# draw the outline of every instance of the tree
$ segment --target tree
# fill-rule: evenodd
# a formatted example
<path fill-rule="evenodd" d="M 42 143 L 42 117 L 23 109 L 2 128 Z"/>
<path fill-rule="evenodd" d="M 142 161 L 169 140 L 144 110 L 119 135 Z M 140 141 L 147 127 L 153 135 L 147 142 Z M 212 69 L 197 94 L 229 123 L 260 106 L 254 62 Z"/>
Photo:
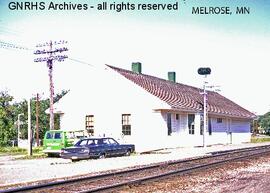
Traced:
<path fill-rule="evenodd" d="M 16 132 L 13 121 L 15 116 L 14 112 L 14 108 L 11 104 L 11 102 L 13 99 L 13 97 L 9 95 L 7 91 L 0 91 L 0 146 L 7 145 L 10 141 L 12 138 L 13 140 L 16 133 Z"/>
<path fill-rule="evenodd" d="M 261 116 L 260 116 L 258 121 L 260 126 L 261 127 L 267 132 L 269 133 L 270 129 L 270 112 L 269 112 L 265 114 Z"/>
<path fill-rule="evenodd" d="M 44 135 L 47 130 L 49 130 L 49 114 L 44 113 L 49 108 L 50 102 L 48 98 L 39 101 L 39 138 L 43 140 Z M 37 101 L 35 97 L 31 98 L 31 125 L 33 133 L 33 137 L 35 136 L 36 128 L 36 107 Z M 25 100 L 21 102 L 16 104 L 16 108 L 18 111 L 17 115 L 18 114 L 23 112 L 25 116 L 22 117 L 22 122 L 27 123 L 27 118 L 28 120 L 27 113 L 27 100 Z M 24 124 L 23 124 L 21 128 L 21 137 L 26 140 L 27 136 L 28 128 L 27 124 Z M 54 102 L 56 102 L 60 100 L 63 96 L 69 92 L 70 91 L 64 90 L 62 90 L 61 93 L 56 94 L 54 98 Z M 57 114 L 55 114 L 55 129 L 60 129 L 60 116 Z"/>
<path fill-rule="evenodd" d="M 17 139 L 17 125 L 15 124 L 20 113 L 25 114 L 19 118 L 24 123 L 20 127 L 20 138 L 27 139 L 28 127 L 27 121 L 28 119 L 28 109 L 27 100 L 23 100 L 12 104 L 13 98 L 7 91 L 0 91 L 0 146 L 4 146 L 8 145 L 11 140 Z M 49 115 L 44 112 L 49 108 L 49 98 L 40 100 L 39 107 L 39 138 L 42 139 L 45 133 L 49 128 Z M 36 99 L 34 96 L 31 100 L 31 128 L 34 135 L 36 130 Z M 55 96 L 54 101 L 56 102 L 60 100 L 68 91 L 64 90 Z M 56 114 L 55 119 L 55 129 L 60 129 L 60 116 Z"/>

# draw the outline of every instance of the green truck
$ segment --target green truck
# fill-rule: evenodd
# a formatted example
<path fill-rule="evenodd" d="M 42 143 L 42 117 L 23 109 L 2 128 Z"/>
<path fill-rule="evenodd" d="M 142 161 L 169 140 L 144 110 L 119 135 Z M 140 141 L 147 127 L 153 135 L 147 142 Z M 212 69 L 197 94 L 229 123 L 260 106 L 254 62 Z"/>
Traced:
<path fill-rule="evenodd" d="M 70 147 L 80 139 L 88 136 L 85 130 L 72 131 L 58 130 L 50 130 L 45 133 L 43 144 L 43 148 L 44 148 L 43 152 L 47 154 L 48 154 L 49 158 L 51 156 L 57 156 L 59 155 L 62 148 Z"/>

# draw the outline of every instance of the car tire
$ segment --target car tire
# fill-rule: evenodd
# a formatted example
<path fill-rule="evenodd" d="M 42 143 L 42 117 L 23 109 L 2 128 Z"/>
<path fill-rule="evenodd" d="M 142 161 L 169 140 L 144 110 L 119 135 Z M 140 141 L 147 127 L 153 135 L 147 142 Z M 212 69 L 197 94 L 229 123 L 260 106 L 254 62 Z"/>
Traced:
<path fill-rule="evenodd" d="M 125 156 L 130 156 L 131 155 L 131 151 L 129 149 L 125 152 Z"/>
<path fill-rule="evenodd" d="M 103 159 L 106 158 L 106 154 L 105 153 L 101 153 L 99 156 L 99 159 Z"/>
<path fill-rule="evenodd" d="M 47 153 L 47 157 L 54 157 L 54 154 L 52 153 Z"/>

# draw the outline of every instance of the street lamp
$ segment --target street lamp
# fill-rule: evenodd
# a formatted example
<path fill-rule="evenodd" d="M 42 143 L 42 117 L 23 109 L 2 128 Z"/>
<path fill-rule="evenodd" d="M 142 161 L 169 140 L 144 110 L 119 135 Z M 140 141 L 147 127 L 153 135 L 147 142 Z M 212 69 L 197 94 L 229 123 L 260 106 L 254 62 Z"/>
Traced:
<path fill-rule="evenodd" d="M 19 147 L 19 142 L 20 136 L 19 138 L 20 128 L 20 124 L 21 124 L 20 120 L 20 116 L 23 116 L 25 114 L 21 113 L 19 115 L 18 113 L 17 124 L 18 135 L 17 138 L 18 136 L 17 140 L 17 144 Z"/>
<path fill-rule="evenodd" d="M 204 80 L 203 89 L 203 118 L 204 125 L 203 128 L 203 146 L 205 149 L 206 145 L 206 136 L 207 126 L 206 122 L 207 118 L 207 97 L 206 86 L 207 82 L 205 81 Z M 199 68 L 198 70 L 198 74 L 203 75 L 206 80 L 207 75 L 210 75 L 211 71 L 211 69 L 207 67 L 205 68 Z"/>

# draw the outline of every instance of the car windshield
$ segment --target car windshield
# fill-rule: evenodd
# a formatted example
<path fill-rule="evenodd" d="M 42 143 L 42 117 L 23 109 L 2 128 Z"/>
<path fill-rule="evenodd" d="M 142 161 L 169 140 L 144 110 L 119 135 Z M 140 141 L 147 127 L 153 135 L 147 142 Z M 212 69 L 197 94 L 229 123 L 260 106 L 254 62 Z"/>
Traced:
<path fill-rule="evenodd" d="M 107 140 L 110 142 L 108 143 L 116 145 L 119 143 L 115 141 L 115 140 L 111 138 Z"/>

